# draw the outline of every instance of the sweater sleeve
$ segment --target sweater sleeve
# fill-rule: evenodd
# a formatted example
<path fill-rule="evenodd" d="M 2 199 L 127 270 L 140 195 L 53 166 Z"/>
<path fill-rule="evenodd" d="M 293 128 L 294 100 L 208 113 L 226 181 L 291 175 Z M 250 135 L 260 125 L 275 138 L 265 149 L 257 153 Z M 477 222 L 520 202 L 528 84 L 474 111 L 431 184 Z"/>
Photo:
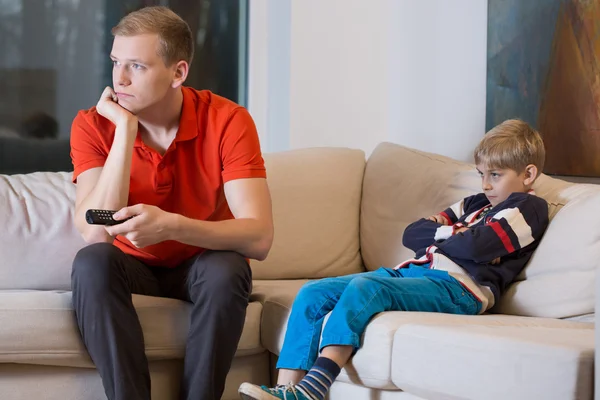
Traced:
<path fill-rule="evenodd" d="M 469 196 L 447 208 L 443 211 L 439 213 L 448 221 L 449 225 L 443 225 L 423 218 L 409 225 L 405 230 L 403 236 L 403 245 L 408 248 L 416 252 L 433 244 L 434 242 L 447 239 L 454 234 L 455 228 L 453 225 L 465 214 L 465 205 L 469 203 L 474 196 Z"/>
<path fill-rule="evenodd" d="M 431 245 L 435 242 L 435 237 L 436 233 L 439 228 L 452 228 L 452 226 L 444 226 L 436 222 L 423 218 L 409 225 L 405 230 L 403 236 L 403 245 L 417 253 L 418 251 Z"/>
<path fill-rule="evenodd" d="M 540 239 L 548 225 L 547 203 L 539 197 L 522 193 L 514 193 L 505 202 L 505 206 L 494 214 L 484 225 L 479 225 L 453 236 L 442 242 L 436 244 L 439 250 L 451 258 L 472 260 L 477 263 L 488 263 L 499 257 L 505 256 L 521 249 Z"/>
<path fill-rule="evenodd" d="M 439 213 L 449 222 L 450 226 L 455 223 L 464 215 L 465 205 L 469 198 L 465 198 L 457 202 Z"/>

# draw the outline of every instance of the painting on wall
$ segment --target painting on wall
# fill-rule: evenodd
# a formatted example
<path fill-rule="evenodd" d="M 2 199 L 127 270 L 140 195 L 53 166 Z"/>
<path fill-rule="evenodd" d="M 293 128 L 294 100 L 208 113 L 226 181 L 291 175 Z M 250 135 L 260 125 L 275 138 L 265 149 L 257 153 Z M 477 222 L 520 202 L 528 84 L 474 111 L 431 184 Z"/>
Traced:
<path fill-rule="evenodd" d="M 588 0 L 488 0 L 487 89 L 486 130 L 509 118 L 520 118 L 538 129 L 543 137 L 547 151 L 544 172 L 550 174 L 591 177 L 600 177 L 600 1 Z"/>

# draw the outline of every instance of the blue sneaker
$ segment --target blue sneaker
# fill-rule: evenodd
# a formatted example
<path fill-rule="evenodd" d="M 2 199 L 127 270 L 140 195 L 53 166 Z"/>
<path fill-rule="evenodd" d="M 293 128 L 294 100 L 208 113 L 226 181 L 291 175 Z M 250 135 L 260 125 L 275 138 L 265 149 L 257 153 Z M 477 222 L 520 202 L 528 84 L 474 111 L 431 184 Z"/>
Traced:
<path fill-rule="evenodd" d="M 273 400 L 277 399 L 284 400 L 310 400 L 310 398 L 304 395 L 294 384 L 282 385 L 278 385 L 274 388 L 270 388 L 266 386 L 260 386 L 248 383 L 244 383 L 237 389 L 241 399 L 246 400 Z"/>

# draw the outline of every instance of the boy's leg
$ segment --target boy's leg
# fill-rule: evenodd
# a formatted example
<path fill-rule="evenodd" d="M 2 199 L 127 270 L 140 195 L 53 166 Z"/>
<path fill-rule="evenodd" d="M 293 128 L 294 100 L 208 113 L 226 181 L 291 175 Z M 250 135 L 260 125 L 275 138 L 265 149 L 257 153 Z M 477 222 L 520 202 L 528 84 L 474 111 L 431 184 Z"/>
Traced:
<path fill-rule="evenodd" d="M 352 355 L 352 350 L 359 347 L 361 336 L 372 317 L 379 312 L 395 310 L 410 311 L 424 311 L 463 314 L 477 314 L 481 304 L 465 290 L 459 283 L 444 272 L 427 272 L 427 277 L 419 272 L 428 270 L 421 268 L 410 272 L 411 277 L 404 278 L 401 271 L 381 269 L 372 274 L 366 274 L 351 280 L 333 310 L 323 331 L 321 344 L 322 352 L 314 366 L 294 388 L 307 399 L 322 400 L 337 377 L 341 369 Z"/>
<path fill-rule="evenodd" d="M 296 383 L 304 376 L 304 372 L 312 368 L 318 355 L 319 342 L 323 323 L 325 316 L 332 310 L 350 281 L 362 275 L 373 274 L 372 272 L 325 279 L 310 282 L 303 286 L 294 300 L 290 317 L 288 321 L 284 344 L 277 365 L 279 371 L 278 386 L 272 389 L 251 384 L 245 383 L 240 386 L 239 393 L 243 399 L 264 399 L 291 398 L 291 394 L 285 394 L 286 389 L 282 386 L 290 383 L 290 376 L 292 379 L 292 383 Z M 296 393 L 298 399 L 304 398 L 302 394 Z M 288 389 L 296 391 L 292 384 Z"/>
<path fill-rule="evenodd" d="M 345 289 L 352 280 L 370 273 L 362 273 L 338 277 L 327 278 L 309 282 L 302 287 L 294 301 L 288 322 L 283 346 L 277 364 L 277 369 L 288 369 L 309 371 L 317 358 L 323 322 L 326 315 L 333 310 Z M 285 385 L 290 382 L 278 382 Z"/>
<path fill-rule="evenodd" d="M 360 345 L 360 339 L 369 321 L 378 313 L 385 311 L 411 311 L 434 312 L 470 315 L 475 315 L 480 311 L 481 303 L 456 280 L 443 271 L 432 271 L 420 268 L 424 273 L 415 275 L 414 270 L 405 278 L 403 274 L 408 271 L 384 269 L 380 269 L 378 274 L 371 274 L 362 276 L 351 281 L 332 312 L 322 334 L 321 349 L 327 346 L 336 345 L 349 345 L 357 349 Z"/>

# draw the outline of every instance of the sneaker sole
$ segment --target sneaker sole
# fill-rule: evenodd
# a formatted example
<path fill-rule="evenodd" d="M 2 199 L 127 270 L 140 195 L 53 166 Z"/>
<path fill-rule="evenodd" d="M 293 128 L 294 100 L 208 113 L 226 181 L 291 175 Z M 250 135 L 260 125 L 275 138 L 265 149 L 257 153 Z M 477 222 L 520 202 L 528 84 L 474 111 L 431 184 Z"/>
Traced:
<path fill-rule="evenodd" d="M 267 393 L 260 388 L 250 384 L 243 383 L 238 390 L 239 395 L 242 400 L 278 400 L 280 399 Z"/>

